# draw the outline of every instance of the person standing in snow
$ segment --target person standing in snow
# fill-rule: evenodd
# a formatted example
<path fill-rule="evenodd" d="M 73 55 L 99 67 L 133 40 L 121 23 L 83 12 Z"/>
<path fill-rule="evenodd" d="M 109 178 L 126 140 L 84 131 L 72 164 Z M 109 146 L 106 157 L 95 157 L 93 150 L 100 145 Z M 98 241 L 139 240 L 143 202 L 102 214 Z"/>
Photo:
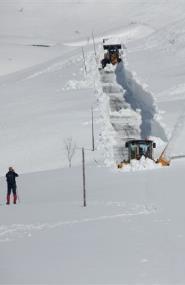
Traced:
<path fill-rule="evenodd" d="M 5 204 L 9 205 L 10 204 L 10 200 L 11 190 L 13 193 L 13 198 L 14 196 L 13 203 L 16 204 L 17 198 L 16 187 L 17 189 L 16 182 L 16 177 L 20 176 L 14 171 L 15 170 L 11 167 L 9 167 L 9 171 L 6 173 L 7 189 L 7 203 Z"/>

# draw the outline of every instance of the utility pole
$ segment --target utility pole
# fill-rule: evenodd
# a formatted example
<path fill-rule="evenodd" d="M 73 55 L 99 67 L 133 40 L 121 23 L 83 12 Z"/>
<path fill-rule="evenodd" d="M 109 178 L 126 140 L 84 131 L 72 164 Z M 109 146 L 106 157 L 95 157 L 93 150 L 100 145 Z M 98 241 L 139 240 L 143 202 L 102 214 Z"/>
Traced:
<path fill-rule="evenodd" d="M 91 107 L 91 116 L 92 130 L 92 151 L 96 150 L 95 149 L 94 134 L 94 120 L 93 107 Z"/>
<path fill-rule="evenodd" d="M 87 75 L 87 71 L 86 64 L 84 50 L 82 46 L 82 53 L 84 65 L 85 74 Z"/>
<path fill-rule="evenodd" d="M 87 206 L 86 201 L 86 192 L 85 177 L 85 157 L 84 148 L 82 148 L 82 166 L 83 180 L 83 207 L 86 207 Z"/>

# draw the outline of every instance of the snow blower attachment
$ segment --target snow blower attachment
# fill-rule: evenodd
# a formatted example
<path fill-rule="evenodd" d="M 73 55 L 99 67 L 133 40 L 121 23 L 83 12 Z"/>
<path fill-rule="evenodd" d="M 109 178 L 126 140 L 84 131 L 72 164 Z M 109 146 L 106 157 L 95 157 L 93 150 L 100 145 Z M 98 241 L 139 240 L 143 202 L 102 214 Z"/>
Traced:
<path fill-rule="evenodd" d="M 162 152 L 160 156 L 157 160 L 156 163 L 162 164 L 160 165 L 162 166 L 169 166 L 170 164 L 170 160 L 172 159 L 168 159 L 165 155 L 165 151 L 166 147 L 163 152 Z"/>
<path fill-rule="evenodd" d="M 115 65 L 120 62 L 121 62 L 121 58 L 119 50 L 123 49 L 122 48 L 121 44 L 105 44 L 105 39 L 103 42 L 103 47 L 106 52 L 104 54 L 104 58 L 101 60 L 102 68 L 105 68 L 107 64 L 110 64 Z"/>
<path fill-rule="evenodd" d="M 143 156 L 152 160 L 156 163 L 158 163 L 162 165 L 163 166 L 168 166 L 170 165 L 170 161 L 164 157 L 163 152 L 164 154 L 164 150 L 157 161 L 154 160 L 153 155 L 153 149 L 156 148 L 156 143 L 151 140 L 138 140 L 132 139 L 134 140 L 130 140 L 125 143 L 125 146 L 128 150 L 128 159 L 121 162 L 117 164 L 118 169 L 119 168 L 121 168 L 125 165 L 130 164 L 131 160 L 135 159 L 136 160 L 140 160 Z"/>

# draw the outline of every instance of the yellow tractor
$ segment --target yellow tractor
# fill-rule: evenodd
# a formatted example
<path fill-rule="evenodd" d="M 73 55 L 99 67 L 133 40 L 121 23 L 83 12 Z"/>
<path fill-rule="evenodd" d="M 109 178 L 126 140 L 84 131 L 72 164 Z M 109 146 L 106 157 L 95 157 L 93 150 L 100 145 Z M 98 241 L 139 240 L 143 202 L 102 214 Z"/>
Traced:
<path fill-rule="evenodd" d="M 128 150 L 128 159 L 121 162 L 117 164 L 118 169 L 119 168 L 122 168 L 123 166 L 128 164 L 130 163 L 132 159 L 140 160 L 142 156 L 143 156 L 152 160 L 156 163 L 158 163 L 162 165 L 163 166 L 169 166 L 170 164 L 170 160 L 166 159 L 164 156 L 164 150 L 162 153 L 159 158 L 155 161 L 153 157 L 153 149 L 156 148 L 156 143 L 151 140 L 139 140 L 134 139 L 127 141 L 125 144 L 125 146 Z"/>
<path fill-rule="evenodd" d="M 106 67 L 106 65 L 112 63 L 110 64 L 114 65 L 118 63 L 121 62 L 121 58 L 119 50 L 123 48 L 122 47 L 121 44 L 104 44 L 103 47 L 106 52 L 105 51 L 104 58 L 101 60 L 102 68 Z"/>

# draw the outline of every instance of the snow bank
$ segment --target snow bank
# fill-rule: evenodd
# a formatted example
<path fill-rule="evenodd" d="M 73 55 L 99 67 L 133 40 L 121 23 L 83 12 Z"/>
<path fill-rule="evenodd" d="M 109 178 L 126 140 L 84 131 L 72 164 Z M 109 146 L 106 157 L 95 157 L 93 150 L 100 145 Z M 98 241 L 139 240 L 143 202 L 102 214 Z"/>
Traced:
<path fill-rule="evenodd" d="M 93 88 L 93 84 L 92 80 L 87 80 L 87 79 L 85 80 L 69 80 L 63 88 L 62 90 L 64 91 L 80 89 L 86 89 Z"/>
<path fill-rule="evenodd" d="M 148 158 L 146 158 L 143 156 L 139 161 L 134 159 L 132 160 L 131 160 L 130 164 L 123 166 L 124 167 L 120 170 L 117 171 L 137 171 L 150 170 L 162 167 L 158 164 L 157 164 L 152 160 Z"/>
<path fill-rule="evenodd" d="M 158 151 L 155 151 L 154 156 L 158 158 L 161 152 L 162 144 L 164 147 L 164 143 L 160 143 L 167 140 L 165 132 L 160 121 L 159 111 L 156 104 L 153 94 L 147 90 L 146 84 L 141 84 L 134 73 L 133 74 L 124 67 L 124 62 L 126 59 L 122 58 L 122 62 L 115 66 L 108 63 L 104 69 L 100 69 L 100 76 L 103 95 L 99 85 L 99 94 L 106 109 L 101 111 L 107 114 L 104 120 L 106 127 L 107 138 L 109 138 L 108 150 L 112 149 L 109 144 L 112 143 L 113 151 L 111 151 L 111 166 L 113 162 L 117 163 L 127 159 L 127 151 L 125 148 L 125 142 L 131 138 L 139 139 L 140 138 L 144 139 L 153 136 L 156 141 L 160 142 L 159 147 L 157 143 L 157 147 Z M 134 170 L 149 167 L 150 169 L 150 165 L 146 163 L 145 164 L 141 163 L 138 167 L 133 167 Z M 102 52 L 102 59 L 103 57 L 103 50 Z M 108 143 L 106 141 L 102 144 Z"/>
<path fill-rule="evenodd" d="M 100 69 L 100 84 L 98 88 L 99 92 L 99 96 L 104 106 L 101 110 L 104 117 L 104 121 L 105 127 L 102 133 L 104 139 L 103 139 L 102 143 L 105 147 L 107 153 L 106 157 L 105 162 L 107 166 L 112 166 L 126 158 L 127 154 L 125 147 L 125 142 L 128 138 L 133 137 L 139 137 L 140 113 L 135 112 L 131 109 L 129 104 L 125 102 L 124 97 L 124 91 L 122 87 L 117 83 L 116 78 L 115 71 L 116 67 L 110 64 L 108 64 L 104 69 Z"/>

